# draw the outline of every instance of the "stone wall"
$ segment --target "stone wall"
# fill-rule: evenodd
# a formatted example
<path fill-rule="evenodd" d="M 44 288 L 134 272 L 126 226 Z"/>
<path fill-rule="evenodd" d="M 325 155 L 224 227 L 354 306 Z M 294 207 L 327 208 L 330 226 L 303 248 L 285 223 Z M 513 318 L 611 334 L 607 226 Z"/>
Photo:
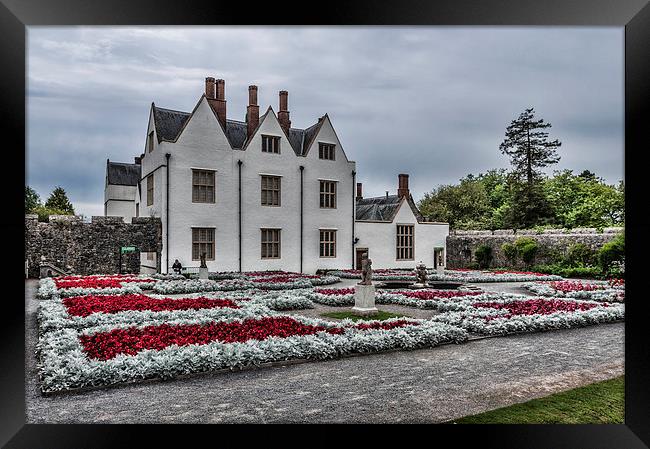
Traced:
<path fill-rule="evenodd" d="M 158 262 L 162 251 L 162 226 L 159 218 L 145 217 L 133 217 L 131 223 L 125 223 L 121 217 L 104 216 L 93 216 L 90 223 L 83 222 L 82 218 L 78 216 L 55 215 L 49 216 L 49 222 L 38 222 L 36 215 L 25 215 L 25 257 L 28 263 L 28 276 L 38 278 L 41 256 L 54 265 L 77 274 L 110 274 L 119 272 L 120 246 L 134 246 L 137 252 L 121 256 L 128 272 L 138 273 L 140 268 L 140 252 L 156 252 Z"/>
<path fill-rule="evenodd" d="M 511 262 L 507 260 L 501 249 L 502 245 L 507 242 L 512 243 L 520 237 L 531 237 L 538 242 L 540 248 L 533 264 L 544 264 L 551 263 L 560 255 L 564 255 L 570 246 L 575 243 L 583 243 L 595 250 L 599 249 L 603 244 L 613 239 L 624 228 L 605 228 L 600 232 L 593 228 L 577 228 L 573 229 L 550 229 L 539 232 L 532 230 L 517 230 L 471 231 L 451 230 L 447 240 L 447 267 L 452 268 L 463 268 L 468 267 L 470 263 L 475 261 L 474 254 L 477 247 L 481 245 L 489 245 L 492 249 L 492 267 L 508 267 L 518 269 L 525 268 L 523 262 L 519 261 L 513 267 Z"/>

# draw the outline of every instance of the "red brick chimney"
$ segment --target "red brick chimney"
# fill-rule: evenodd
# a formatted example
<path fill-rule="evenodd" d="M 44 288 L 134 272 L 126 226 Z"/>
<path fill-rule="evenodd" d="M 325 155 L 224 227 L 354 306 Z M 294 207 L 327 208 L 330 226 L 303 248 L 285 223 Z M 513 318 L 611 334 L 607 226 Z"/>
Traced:
<path fill-rule="evenodd" d="M 219 121 L 224 129 L 226 125 L 226 111 L 225 88 L 225 81 L 221 79 L 216 80 L 214 84 L 216 92 L 214 94 L 212 89 L 208 89 L 208 83 L 209 78 L 206 78 L 206 97 L 210 105 L 214 111 Z M 213 97 L 212 98 L 207 95 L 212 93 Z"/>
<path fill-rule="evenodd" d="M 288 103 L 288 91 L 279 91 L 279 106 L 278 119 L 280 124 L 284 131 L 288 134 L 290 126 L 291 126 L 291 122 L 289 118 Z"/>
<path fill-rule="evenodd" d="M 249 104 L 247 108 L 246 123 L 247 121 L 247 135 L 249 139 L 259 124 L 259 107 L 257 103 L 257 86 L 252 85 L 248 87 L 249 91 Z"/>
<path fill-rule="evenodd" d="M 205 95 L 207 99 L 214 99 L 215 97 L 216 88 L 215 83 L 215 79 L 212 77 L 206 77 L 205 80 Z"/>
<path fill-rule="evenodd" d="M 357 199 L 361 199 L 363 198 L 362 193 L 362 183 L 357 183 L 356 186 L 356 197 Z"/>
<path fill-rule="evenodd" d="M 410 194 L 409 190 L 408 181 L 409 175 L 407 174 L 399 174 L 398 177 L 398 189 L 397 193 L 400 198 L 404 197 L 408 198 Z"/>

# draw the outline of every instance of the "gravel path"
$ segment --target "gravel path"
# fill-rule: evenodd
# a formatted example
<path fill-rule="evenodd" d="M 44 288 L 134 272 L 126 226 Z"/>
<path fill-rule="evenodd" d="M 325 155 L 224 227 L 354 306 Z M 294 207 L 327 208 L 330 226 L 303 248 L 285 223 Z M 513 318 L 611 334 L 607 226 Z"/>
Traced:
<path fill-rule="evenodd" d="M 33 351 L 36 335 L 35 311 L 38 301 L 31 299 L 37 283 L 29 280 L 26 284 L 26 410 L 28 423 L 155 423 L 366 422 L 440 422 L 528 400 L 624 374 L 624 323 L 608 324 L 583 328 L 478 340 L 464 344 L 412 351 L 376 354 L 329 361 L 281 365 L 265 368 L 116 387 L 100 390 L 46 397 L 40 395 Z"/>

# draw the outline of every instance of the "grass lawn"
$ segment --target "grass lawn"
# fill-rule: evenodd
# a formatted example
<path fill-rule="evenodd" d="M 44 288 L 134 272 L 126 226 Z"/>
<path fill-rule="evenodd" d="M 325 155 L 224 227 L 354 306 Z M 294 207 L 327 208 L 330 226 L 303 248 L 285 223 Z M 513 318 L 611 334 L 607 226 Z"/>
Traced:
<path fill-rule="evenodd" d="M 385 320 L 390 318 L 403 317 L 408 317 L 405 315 L 399 314 L 382 311 L 378 311 L 378 313 L 365 317 L 358 316 L 352 312 L 348 311 L 342 312 L 329 312 L 321 314 L 322 317 L 341 319 L 349 318 L 355 321 L 362 320 Z"/>
<path fill-rule="evenodd" d="M 624 375 L 616 378 L 559 393 L 546 397 L 458 419 L 451 422 L 462 424 L 551 424 L 555 423 L 568 424 L 607 424 L 624 422 Z"/>

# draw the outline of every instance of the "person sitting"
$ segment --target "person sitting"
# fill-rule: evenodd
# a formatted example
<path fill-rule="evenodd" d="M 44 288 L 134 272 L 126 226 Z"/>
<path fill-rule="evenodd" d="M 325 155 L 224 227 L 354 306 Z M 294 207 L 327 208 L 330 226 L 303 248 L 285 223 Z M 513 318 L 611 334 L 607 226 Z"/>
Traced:
<path fill-rule="evenodd" d="M 177 274 L 180 274 L 181 272 L 182 266 L 178 259 L 175 259 L 175 261 L 173 265 L 172 266 L 173 271 Z"/>

